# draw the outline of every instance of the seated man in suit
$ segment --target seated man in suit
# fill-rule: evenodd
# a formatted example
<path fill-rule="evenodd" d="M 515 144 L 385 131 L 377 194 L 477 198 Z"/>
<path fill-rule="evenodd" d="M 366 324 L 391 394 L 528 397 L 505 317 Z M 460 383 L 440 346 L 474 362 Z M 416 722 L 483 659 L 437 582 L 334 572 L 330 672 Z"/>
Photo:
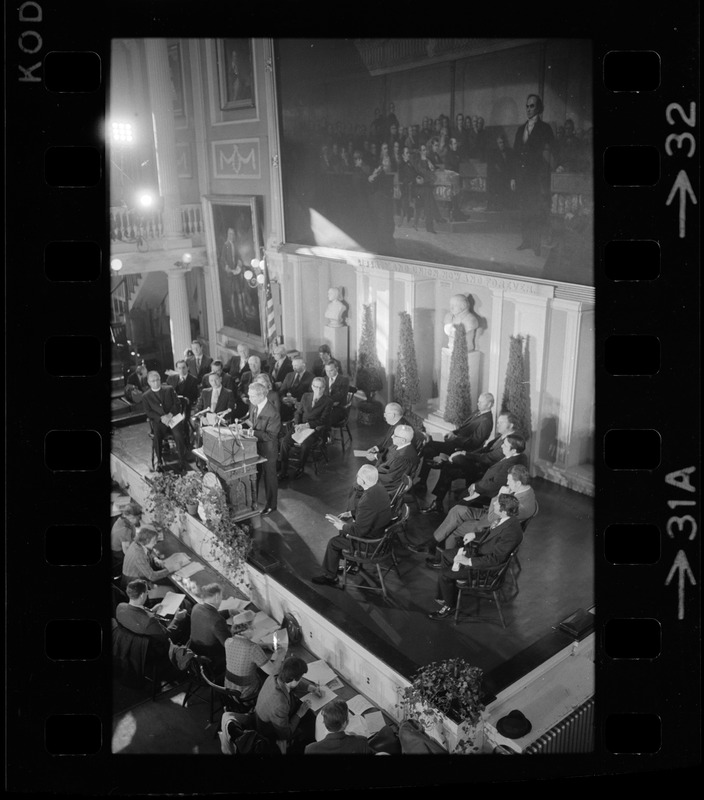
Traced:
<path fill-rule="evenodd" d="M 330 347 L 326 344 L 322 344 L 318 349 L 318 359 L 314 365 L 313 370 L 313 375 L 316 377 L 325 377 L 325 366 L 332 361 L 335 361 L 331 353 Z"/>
<path fill-rule="evenodd" d="M 250 353 L 249 347 L 244 344 L 238 344 L 236 348 L 237 352 L 225 365 L 224 369 L 233 379 L 236 385 L 238 385 L 242 376 L 245 372 L 249 371 L 248 360 Z"/>
<path fill-rule="evenodd" d="M 468 488 L 468 495 L 464 499 L 468 502 L 478 501 L 485 504 L 492 499 L 506 482 L 509 470 L 515 465 L 527 466 L 527 458 L 525 454 L 525 440 L 522 436 L 512 433 L 504 438 L 501 445 L 502 458 L 486 470 L 481 479 L 471 484 Z M 454 478 L 444 478 L 441 472 L 441 477 L 433 491 L 437 498 L 428 508 L 421 510 L 425 513 L 431 512 L 444 513 L 443 502 Z"/>
<path fill-rule="evenodd" d="M 453 481 L 458 478 L 464 478 L 467 483 L 478 479 L 493 465 L 504 458 L 503 445 L 507 436 L 515 433 L 517 422 L 516 418 L 511 413 L 501 413 L 497 421 L 497 436 L 475 451 L 458 450 L 451 454 L 447 461 L 443 461 L 440 467 L 440 474 L 433 492 L 438 499 L 422 512 L 438 511 L 437 504 L 442 502 Z"/>
<path fill-rule="evenodd" d="M 336 361 L 330 361 L 325 367 L 325 378 L 326 386 L 325 393 L 331 398 L 333 405 L 330 420 L 331 425 L 337 424 L 344 419 L 345 415 L 344 408 L 347 402 L 347 395 L 349 391 L 349 378 L 340 374 Z"/>
<path fill-rule="evenodd" d="M 200 386 L 201 390 L 209 388 L 210 384 L 209 381 L 210 375 L 215 374 L 220 376 L 223 387 L 231 391 L 234 391 L 235 385 L 234 379 L 229 374 L 224 372 L 223 368 L 223 364 L 221 360 L 217 359 L 212 361 L 210 368 L 210 372 L 204 376 Z"/>
<path fill-rule="evenodd" d="M 300 400 L 304 393 L 309 392 L 314 375 L 307 371 L 304 359 L 300 357 L 295 357 L 292 361 L 292 371 L 285 378 L 279 390 L 279 394 L 282 402 L 281 409 L 281 421 L 287 422 L 293 419 L 296 405 Z"/>
<path fill-rule="evenodd" d="M 273 345 L 272 352 L 273 362 L 270 367 L 270 373 L 273 385 L 276 390 L 280 389 L 282 383 L 285 378 L 293 369 L 291 360 L 289 357 L 285 346 L 281 344 Z"/>
<path fill-rule="evenodd" d="M 438 578 L 438 602 L 442 602 L 440 609 L 427 615 L 432 620 L 444 620 L 453 613 L 457 597 L 457 588 L 456 581 L 465 581 L 469 578 L 470 570 L 497 566 L 504 563 L 512 552 L 520 545 L 523 536 L 520 524 L 517 518 L 519 503 L 517 498 L 509 494 L 500 494 L 498 505 L 498 519 L 478 535 L 472 533 L 466 534 L 466 546 L 456 549 L 444 550 L 442 556 L 441 573 Z"/>
<path fill-rule="evenodd" d="M 111 532 L 112 575 L 116 576 L 121 574 L 124 560 L 124 556 L 135 537 L 142 518 L 142 509 L 138 504 L 130 502 L 123 509 L 121 515 L 114 523 Z"/>
<path fill-rule="evenodd" d="M 410 425 L 399 424 L 394 429 L 391 446 L 387 448 L 379 459 L 377 466 L 379 481 L 385 488 L 389 496 L 393 496 L 405 477 L 411 475 L 416 468 L 419 460 L 419 455 L 413 446 L 414 430 Z"/>
<path fill-rule="evenodd" d="M 349 712 L 347 704 L 344 700 L 334 699 L 327 703 L 322 710 L 323 721 L 328 732 L 325 738 L 320 741 L 307 745 L 304 752 L 309 755 L 328 754 L 361 754 L 374 755 L 375 753 L 365 737 L 355 734 L 349 734 L 345 732 L 349 721 Z"/>
<path fill-rule="evenodd" d="M 231 617 L 233 613 L 231 609 L 218 610 L 223 598 L 221 585 L 215 583 L 205 585 L 201 589 L 201 598 L 203 602 L 195 605 L 191 613 L 191 625 L 190 646 L 194 653 L 211 658 L 211 668 L 210 672 L 213 677 L 220 677 L 226 668 L 225 643 L 231 636 L 231 631 L 226 621 Z"/>
<path fill-rule="evenodd" d="M 189 372 L 186 360 L 182 359 L 176 362 L 174 371 L 167 371 L 167 384 L 173 388 L 178 396 L 185 397 L 189 400 L 190 404 L 189 408 L 193 408 L 198 400 L 201 388 L 196 377 Z"/>
<path fill-rule="evenodd" d="M 147 582 L 139 578 L 130 582 L 125 589 L 128 599 L 128 603 L 120 603 L 116 610 L 116 620 L 124 627 L 136 634 L 154 637 L 164 648 L 168 653 L 170 641 L 179 642 L 181 638 L 181 630 L 188 613 L 187 609 L 183 608 L 176 613 L 173 619 L 168 625 L 157 616 L 160 609 L 160 604 L 149 610 L 145 607 L 148 597 L 149 588 Z"/>
<path fill-rule="evenodd" d="M 389 496 L 384 487 L 379 481 L 379 475 L 376 467 L 367 464 L 359 468 L 357 475 L 357 483 L 361 489 L 359 493 L 351 492 L 348 502 L 348 510 L 336 517 L 329 514 L 328 519 L 340 533 L 328 541 L 323 561 L 324 574 L 312 578 L 312 582 L 319 585 L 337 585 L 337 574 L 341 551 L 349 547 L 348 536 L 372 539 L 381 537 L 386 527 L 392 519 L 392 510 L 390 505 Z"/>
<path fill-rule="evenodd" d="M 490 526 L 498 517 L 498 502 L 500 495 L 508 493 L 516 497 L 519 502 L 519 510 L 517 516 L 519 522 L 529 519 L 536 513 L 537 505 L 534 489 L 530 486 L 530 476 L 527 468 L 522 465 L 514 465 L 509 471 L 506 484 L 499 489 L 499 493 L 494 497 L 487 509 L 461 504 L 453 506 L 445 519 L 435 531 L 427 546 L 408 546 L 413 552 L 429 552 L 431 556 L 425 560 L 428 567 L 440 568 L 441 548 L 451 549 L 457 546 L 459 541 L 468 533 L 474 533 Z"/>
<path fill-rule="evenodd" d="M 228 424 L 234 420 L 235 397 L 232 391 L 224 387 L 222 381 L 222 376 L 216 372 L 211 372 L 208 377 L 210 388 L 203 390 L 196 406 L 197 412 L 208 410 L 214 413 L 220 414 L 229 410 L 229 413 L 223 416 Z"/>
<path fill-rule="evenodd" d="M 315 716 L 311 710 L 309 701 L 299 699 L 294 692 L 299 686 L 298 693 L 312 691 L 319 696 L 323 692 L 303 677 L 308 669 L 304 659 L 292 656 L 285 659 L 278 674 L 267 677 L 260 691 L 255 708 L 255 722 L 257 732 L 279 747 L 283 753 L 300 754 L 308 744 L 315 740 Z"/>
<path fill-rule="evenodd" d="M 494 396 L 486 392 L 479 396 L 477 403 L 477 411 L 471 415 L 457 428 L 450 433 L 446 435 L 443 442 L 431 441 L 426 444 L 422 451 L 423 464 L 420 471 L 416 491 L 425 493 L 427 489 L 427 480 L 429 472 L 434 467 L 433 460 L 442 455 L 449 456 L 458 451 L 472 452 L 482 447 L 490 435 L 493 427 L 493 415 L 491 410 L 494 403 Z M 436 469 L 441 465 L 437 464 Z"/>
<path fill-rule="evenodd" d="M 205 375 L 210 371 L 210 367 L 213 359 L 203 353 L 203 349 L 202 345 L 199 341 L 194 340 L 191 345 L 194 356 L 187 359 L 188 371 L 201 383 Z"/>
<path fill-rule="evenodd" d="M 325 382 L 323 378 L 318 377 L 313 379 L 311 386 L 313 391 L 304 394 L 296 408 L 294 416 L 294 432 L 298 434 L 306 430 L 314 430 L 298 445 L 300 449 L 300 459 L 298 468 L 292 477 L 296 479 L 303 474 L 306 461 L 315 443 L 326 436 L 330 425 L 330 416 L 334 402 L 325 392 Z M 281 442 L 280 453 L 281 469 L 277 479 L 283 480 L 288 477 L 288 464 L 290 451 L 296 444 L 293 433 L 288 433 Z"/>
<path fill-rule="evenodd" d="M 157 542 L 158 534 L 153 528 L 143 526 L 138 532 L 126 551 L 122 568 L 122 587 L 125 588 L 132 580 L 141 579 L 151 582 L 158 582 L 176 570 L 164 567 L 161 561 L 152 552 Z"/>
<path fill-rule="evenodd" d="M 182 409 L 181 402 L 171 386 L 163 386 L 158 371 L 149 371 L 148 376 L 150 390 L 144 394 L 142 401 L 147 416 L 151 421 L 158 464 L 162 465 L 162 446 L 170 432 L 176 443 L 180 468 L 185 470 L 187 461 L 193 460 L 193 456 L 187 452 L 185 419 L 181 421 L 173 427 L 169 427 L 173 417 L 180 413 Z"/>
<path fill-rule="evenodd" d="M 366 453 L 366 458 L 370 461 L 375 462 L 382 458 L 385 452 L 392 444 L 392 440 L 395 429 L 398 425 L 410 425 L 410 423 L 403 414 L 403 409 L 401 405 L 395 402 L 391 402 L 386 405 L 384 411 L 384 420 L 388 423 L 388 427 L 384 437 L 377 445 L 371 447 Z M 424 435 L 414 429 L 414 446 L 416 450 L 420 449 L 420 446 L 424 440 Z"/>

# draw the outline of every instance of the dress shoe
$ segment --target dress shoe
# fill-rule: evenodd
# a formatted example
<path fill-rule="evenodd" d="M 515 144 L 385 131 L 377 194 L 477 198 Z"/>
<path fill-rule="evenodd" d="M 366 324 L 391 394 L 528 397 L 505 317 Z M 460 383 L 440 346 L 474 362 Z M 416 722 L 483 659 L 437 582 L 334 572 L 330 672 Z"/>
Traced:
<path fill-rule="evenodd" d="M 425 562 L 427 567 L 440 570 L 442 566 L 441 561 L 437 561 L 432 558 L 426 558 Z"/>
<path fill-rule="evenodd" d="M 429 619 L 434 620 L 441 620 L 446 618 L 453 613 L 453 609 L 447 605 L 443 605 L 439 610 L 431 613 L 427 615 Z"/>
<path fill-rule="evenodd" d="M 277 473 L 277 478 L 279 481 L 283 481 L 287 479 L 288 479 L 288 472 L 280 471 L 282 472 Z"/>
<path fill-rule="evenodd" d="M 260 515 L 262 516 L 266 516 L 270 514 L 277 509 L 271 507 L 267 507 L 262 510 L 262 511 Z"/>
<path fill-rule="evenodd" d="M 530 245 L 524 242 L 521 242 L 517 247 L 516 249 L 519 250 L 524 250 L 529 248 L 531 246 Z"/>
<path fill-rule="evenodd" d="M 441 607 L 445 605 L 444 599 L 442 598 L 434 598 L 434 602 L 440 606 L 442 606 Z"/>
<path fill-rule="evenodd" d="M 326 575 L 321 575 L 311 578 L 313 584 L 320 585 L 325 585 L 336 586 L 339 580 L 335 577 L 331 578 Z"/>
<path fill-rule="evenodd" d="M 455 580 L 455 585 L 460 588 L 464 588 L 468 586 L 469 584 L 467 580 Z"/>
<path fill-rule="evenodd" d="M 437 501 L 435 501 L 428 506 L 427 508 L 421 509 L 421 513 L 425 514 L 430 513 L 440 513 L 440 514 L 444 513 L 444 508 L 443 510 L 442 504 Z"/>
<path fill-rule="evenodd" d="M 427 553 L 427 545 L 415 545 L 408 543 L 407 546 L 408 549 L 415 553 Z"/>
<path fill-rule="evenodd" d="M 299 478 L 304 475 L 304 471 L 301 467 L 301 469 L 296 470 L 291 477 L 291 481 Z"/>

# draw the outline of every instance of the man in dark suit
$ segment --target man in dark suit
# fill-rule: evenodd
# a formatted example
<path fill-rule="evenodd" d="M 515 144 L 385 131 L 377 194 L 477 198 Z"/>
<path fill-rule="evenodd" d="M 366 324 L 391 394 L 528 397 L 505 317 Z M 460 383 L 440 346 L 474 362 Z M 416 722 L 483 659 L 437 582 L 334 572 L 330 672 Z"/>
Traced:
<path fill-rule="evenodd" d="M 232 615 L 232 609 L 218 610 L 222 600 L 222 587 L 215 582 L 201 587 L 201 598 L 203 602 L 195 605 L 191 613 L 190 646 L 194 653 L 211 658 L 211 674 L 215 677 L 219 676 L 224 672 L 226 664 L 224 645 L 226 640 L 231 637 L 231 631 L 227 621 Z"/>
<path fill-rule="evenodd" d="M 513 148 L 515 172 L 515 179 L 510 182 L 517 195 L 521 221 L 521 241 L 517 249 L 533 249 L 535 255 L 540 256 L 541 240 L 541 233 L 546 224 L 550 205 L 550 196 L 551 152 L 554 146 L 554 136 L 551 126 L 541 120 L 543 105 L 541 98 L 536 94 L 529 94 L 526 100 L 526 109 L 527 121 L 517 129 Z"/>
<path fill-rule="evenodd" d="M 370 461 L 376 462 L 383 457 L 385 453 L 392 444 L 392 440 L 395 429 L 398 425 L 410 425 L 410 423 L 404 415 L 402 406 L 397 403 L 393 402 L 386 405 L 384 411 L 384 420 L 388 423 L 388 427 L 383 439 L 376 445 L 370 448 L 366 452 L 366 458 Z M 424 435 L 420 432 L 414 429 L 414 437 L 413 444 L 415 449 L 419 451 L 425 439 Z"/>
<path fill-rule="evenodd" d="M 378 470 L 370 464 L 361 466 L 357 474 L 357 482 L 362 491 L 359 494 L 352 492 L 348 502 L 348 509 L 337 517 L 330 515 L 328 519 L 340 533 L 329 540 L 323 560 L 324 574 L 312 578 L 312 582 L 319 585 L 337 585 L 337 572 L 341 551 L 348 548 L 348 536 L 372 539 L 380 537 L 393 516 L 388 494 L 379 480 Z"/>
<path fill-rule="evenodd" d="M 525 439 L 517 434 L 508 434 L 502 444 L 503 458 L 489 468 L 479 480 L 471 484 L 468 488 L 468 494 L 465 500 L 471 502 L 480 498 L 484 501 L 491 500 L 507 482 L 508 474 L 512 467 L 518 465 L 527 466 L 527 459 L 525 452 Z"/>
<path fill-rule="evenodd" d="M 442 503 L 453 481 L 458 478 L 463 478 L 469 483 L 476 480 L 486 473 L 492 466 L 504 458 L 503 445 L 507 436 L 514 434 L 517 423 L 515 416 L 509 413 L 504 413 L 499 415 L 497 422 L 497 436 L 478 449 L 473 452 L 459 450 L 453 453 L 448 460 L 442 463 L 438 480 L 433 490 L 436 500 L 426 509 L 421 510 L 425 513 L 443 511 Z"/>
<path fill-rule="evenodd" d="M 188 408 L 193 408 L 197 402 L 201 388 L 196 377 L 189 372 L 187 363 L 183 359 L 176 362 L 175 371 L 168 375 L 167 380 L 167 384 L 173 388 L 178 396 L 187 398 L 190 404 Z"/>
<path fill-rule="evenodd" d="M 180 609 L 174 616 L 173 620 L 167 625 L 157 616 L 160 609 L 160 604 L 149 610 L 144 607 L 148 597 L 148 583 L 144 580 L 138 579 L 130 582 L 125 589 L 129 602 L 118 604 L 116 611 L 116 619 L 121 625 L 134 633 L 153 637 L 168 651 L 170 641 L 178 641 L 183 621 L 187 618 L 187 609 Z"/>
<path fill-rule="evenodd" d="M 232 422 L 235 408 L 235 396 L 232 391 L 224 387 L 222 377 L 219 373 L 211 372 L 208 377 L 209 377 L 210 388 L 203 390 L 197 404 L 196 409 L 199 412 L 207 409 L 219 415 L 229 409 L 230 413 L 227 417 L 227 423 Z"/>
<path fill-rule="evenodd" d="M 334 699 L 327 703 L 322 710 L 323 721 L 328 732 L 325 738 L 320 741 L 307 745 L 304 752 L 309 755 L 330 754 L 362 754 L 373 755 L 374 751 L 370 746 L 367 739 L 363 736 L 345 733 L 349 720 L 349 711 L 345 700 Z"/>
<path fill-rule="evenodd" d="M 273 387 L 278 391 L 287 375 L 293 371 L 293 367 L 284 345 L 280 344 L 274 346 L 272 350 L 273 362 L 270 367 L 270 374 Z"/>
<path fill-rule="evenodd" d="M 391 445 L 380 459 L 377 465 L 379 481 L 385 488 L 390 496 L 392 496 L 406 476 L 411 475 L 417 466 L 419 459 L 418 453 L 413 446 L 414 431 L 411 426 L 400 424 L 395 427 Z"/>
<path fill-rule="evenodd" d="M 345 412 L 344 408 L 347 402 L 347 395 L 349 391 L 349 378 L 340 374 L 337 363 L 332 361 L 325 365 L 325 394 L 331 398 L 333 407 L 331 413 L 330 422 L 331 426 L 337 424 L 344 419 Z"/>
<path fill-rule="evenodd" d="M 461 582 L 469 580 L 470 570 L 493 567 L 505 563 L 509 556 L 521 543 L 523 536 L 520 524 L 517 518 L 519 506 L 517 498 L 509 494 L 500 494 L 498 501 L 498 519 L 488 528 L 480 534 L 468 533 L 465 538 L 469 544 L 461 548 L 443 551 L 442 560 L 442 570 L 438 580 L 438 600 L 442 599 L 444 605 L 438 610 L 427 615 L 431 620 L 445 619 L 453 613 L 457 597 L 457 581 Z"/>
<path fill-rule="evenodd" d="M 492 394 L 485 392 L 479 396 L 477 403 L 477 411 L 471 415 L 459 426 L 445 437 L 443 442 L 431 441 L 426 444 L 422 451 L 423 464 L 420 471 L 416 491 L 425 493 L 427 489 L 427 481 L 428 475 L 433 466 L 433 460 L 442 454 L 448 456 L 457 451 L 463 450 L 467 452 L 472 452 L 482 447 L 490 435 L 493 428 L 493 414 L 491 410 L 494 403 L 494 398 Z"/>
<path fill-rule="evenodd" d="M 303 431 L 310 430 L 314 431 L 298 444 L 300 451 L 300 457 L 298 469 L 292 477 L 296 479 L 303 474 L 306 461 L 315 443 L 323 437 L 327 436 L 333 404 L 332 400 L 325 392 L 325 379 L 317 377 L 311 382 L 312 392 L 304 394 L 296 409 L 294 416 L 294 432 L 300 435 Z M 290 433 L 281 442 L 280 453 L 281 469 L 277 479 L 283 480 L 288 477 L 288 463 L 290 451 L 297 443 L 294 438 L 294 433 Z"/>
<path fill-rule="evenodd" d="M 148 374 L 149 391 L 144 394 L 142 401 L 147 416 L 152 422 L 154 441 L 158 462 L 162 465 L 161 447 L 169 433 L 173 434 L 177 446 L 180 468 L 186 468 L 186 461 L 191 460 L 186 451 L 185 419 L 172 428 L 168 425 L 176 415 L 180 413 L 182 409 L 180 400 L 172 387 L 162 385 L 159 373 L 151 370 Z"/>
<path fill-rule="evenodd" d="M 202 344 L 198 341 L 194 340 L 191 345 L 194 356 L 187 358 L 188 371 L 201 383 L 205 375 L 209 372 L 213 359 L 203 354 Z"/>
<path fill-rule="evenodd" d="M 265 492 L 265 506 L 261 514 L 265 516 L 276 510 L 278 489 L 277 470 L 278 440 L 281 424 L 281 419 L 279 414 L 267 398 L 267 388 L 259 383 L 251 383 L 248 389 L 248 394 L 250 405 L 249 424 L 257 441 L 257 450 L 259 455 L 264 457 L 268 460 L 263 464 L 258 465 L 258 485 L 263 476 Z"/>
<path fill-rule="evenodd" d="M 296 405 L 300 400 L 304 393 L 309 392 L 314 375 L 306 369 L 305 361 L 301 357 L 292 358 L 292 371 L 285 378 L 279 390 L 282 404 L 281 409 L 281 419 L 285 422 L 292 420 L 294 415 Z"/>
<path fill-rule="evenodd" d="M 250 353 L 249 346 L 242 344 L 237 344 L 237 354 L 231 357 L 223 369 L 233 378 L 235 384 L 238 384 L 242 376 L 245 372 L 249 371 L 248 360 Z"/>
<path fill-rule="evenodd" d="M 224 372 L 222 360 L 217 359 L 212 361 L 209 372 L 205 374 L 201 382 L 200 389 L 206 389 L 210 387 L 210 375 L 215 374 L 220 375 L 222 386 L 227 389 L 234 392 L 235 388 L 235 381 L 229 374 Z"/>

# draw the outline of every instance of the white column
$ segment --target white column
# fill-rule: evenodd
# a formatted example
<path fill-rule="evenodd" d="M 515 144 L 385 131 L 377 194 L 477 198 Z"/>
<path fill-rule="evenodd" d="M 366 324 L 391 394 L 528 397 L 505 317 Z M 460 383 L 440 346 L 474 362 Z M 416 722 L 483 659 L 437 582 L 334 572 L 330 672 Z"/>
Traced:
<path fill-rule="evenodd" d="M 164 202 L 163 214 L 164 238 L 173 238 L 182 236 L 181 210 L 174 128 L 171 81 L 170 76 L 166 38 L 156 39 L 145 39 L 146 60 L 153 121 L 160 192 Z"/>
<path fill-rule="evenodd" d="M 174 363 L 183 357 L 184 350 L 191 344 L 191 337 L 189 307 L 186 280 L 186 270 L 178 269 L 166 270 L 168 281 L 168 299 L 172 348 L 174 356 Z"/>

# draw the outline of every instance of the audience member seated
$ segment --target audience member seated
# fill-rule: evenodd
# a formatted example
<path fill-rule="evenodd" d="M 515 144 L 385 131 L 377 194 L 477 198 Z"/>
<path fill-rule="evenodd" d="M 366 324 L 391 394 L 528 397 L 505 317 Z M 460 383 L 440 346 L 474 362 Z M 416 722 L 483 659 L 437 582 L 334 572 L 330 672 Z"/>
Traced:
<path fill-rule="evenodd" d="M 248 359 L 250 354 L 249 347 L 243 344 L 237 344 L 237 354 L 232 357 L 225 366 L 225 370 L 233 379 L 238 386 L 245 373 L 249 371 Z"/>
<path fill-rule="evenodd" d="M 439 469 L 439 463 L 433 464 L 433 460 L 442 455 L 449 456 L 457 451 L 472 452 L 482 447 L 490 435 L 493 427 L 493 414 L 491 410 L 494 404 L 494 398 L 492 394 L 485 392 L 479 396 L 477 403 L 477 411 L 472 414 L 450 433 L 445 435 L 443 442 L 429 441 L 423 448 L 422 452 L 423 464 L 420 471 L 416 491 L 424 493 L 427 489 L 427 480 L 429 472 L 434 467 Z"/>
<path fill-rule="evenodd" d="M 284 661 L 278 674 L 268 676 L 259 693 L 255 709 L 256 730 L 284 753 L 297 754 L 303 753 L 306 746 L 315 740 L 315 718 L 308 701 L 303 701 L 293 693 L 300 686 L 299 693 L 306 693 L 312 689 L 317 696 L 323 692 L 304 678 L 307 668 L 306 662 L 296 656 L 288 658 Z"/>
<path fill-rule="evenodd" d="M 258 383 L 264 386 L 267 391 L 267 399 L 274 407 L 279 415 L 281 411 L 281 399 L 277 391 L 272 386 L 272 381 L 270 375 L 267 373 L 262 372 L 256 377 L 252 383 Z M 243 414 L 238 414 L 238 416 L 243 416 Z"/>
<path fill-rule="evenodd" d="M 134 539 L 141 521 L 142 513 L 141 507 L 135 503 L 128 503 L 123 509 L 121 514 L 112 526 L 111 533 L 112 575 L 116 576 L 121 575 L 125 553 Z"/>
<path fill-rule="evenodd" d="M 408 546 L 413 552 L 427 552 L 431 555 L 426 561 L 427 565 L 436 568 L 440 567 L 440 553 L 438 548 L 451 549 L 458 546 L 458 540 L 468 534 L 474 534 L 478 531 L 491 526 L 498 517 L 498 500 L 501 495 L 507 493 L 516 497 L 520 503 L 517 519 L 521 522 L 530 518 L 536 513 L 537 505 L 534 491 L 530 484 L 530 477 L 527 467 L 520 465 L 515 465 L 509 471 L 506 485 L 501 487 L 487 509 L 460 504 L 453 506 L 426 546 Z"/>
<path fill-rule="evenodd" d="M 219 678 L 224 671 L 226 665 L 224 644 L 231 636 L 231 631 L 226 621 L 232 616 L 232 609 L 218 610 L 222 600 L 222 587 L 216 583 L 206 584 L 201 589 L 201 598 L 203 602 L 195 605 L 191 613 L 191 623 L 190 646 L 194 653 L 207 657 L 211 660 L 210 672 L 214 678 Z"/>
<path fill-rule="evenodd" d="M 259 645 L 252 642 L 252 621 L 255 616 L 253 611 L 247 610 L 233 617 L 231 623 L 231 636 L 224 643 L 226 662 L 225 687 L 238 692 L 239 699 L 246 702 L 252 700 L 258 693 L 261 685 L 258 671 L 270 658 Z"/>
<path fill-rule="evenodd" d="M 122 568 L 122 588 L 124 589 L 132 580 L 141 579 L 151 582 L 159 581 L 166 577 L 174 571 L 164 567 L 162 563 L 152 552 L 157 542 L 158 536 L 157 531 L 144 525 L 136 534 L 134 539 L 126 551 Z"/>
<path fill-rule="evenodd" d="M 300 357 L 296 357 L 292 359 L 293 371 L 286 376 L 279 390 L 279 394 L 281 399 L 281 418 L 282 422 L 292 421 L 294 414 L 296 405 L 300 400 L 304 393 L 309 392 L 314 375 L 306 370 L 305 361 Z"/>
<path fill-rule="evenodd" d="M 278 391 L 286 375 L 293 371 L 292 364 L 285 346 L 280 344 L 274 346 L 272 350 L 273 362 L 270 369 L 270 373 L 274 388 Z"/>
<path fill-rule="evenodd" d="M 171 433 L 176 443 L 180 469 L 186 469 L 188 460 L 193 460 L 192 456 L 186 452 L 186 426 L 185 419 L 181 421 L 172 428 L 169 424 L 174 417 L 182 411 L 181 401 L 172 387 L 162 385 L 159 373 L 151 370 L 148 374 L 150 390 L 143 395 L 142 403 L 148 418 L 151 420 L 154 439 L 154 445 L 158 463 L 163 464 L 162 447 L 165 443 L 167 437 Z"/>
<path fill-rule="evenodd" d="M 489 568 L 505 563 L 509 556 L 521 543 L 523 536 L 521 527 L 517 517 L 520 502 L 511 494 L 500 494 L 498 504 L 498 517 L 491 526 L 477 535 L 467 533 L 467 537 L 474 537 L 466 545 L 458 549 L 443 550 L 441 562 L 441 573 L 438 577 L 438 592 L 437 601 L 442 603 L 440 609 L 427 615 L 433 620 L 445 619 L 453 613 L 457 599 L 457 581 L 464 581 L 468 580 L 471 569 Z"/>
<path fill-rule="evenodd" d="M 414 429 L 409 425 L 396 425 L 393 433 L 391 446 L 387 448 L 377 462 L 378 479 L 390 496 L 394 494 L 406 476 L 411 476 L 418 464 L 419 458 L 417 450 L 413 447 Z"/>
<path fill-rule="evenodd" d="M 333 406 L 333 401 L 325 392 L 326 384 L 324 379 L 320 377 L 315 377 L 312 382 L 311 387 L 313 391 L 304 394 L 296 408 L 294 416 L 294 431 L 286 435 L 282 441 L 280 451 L 281 470 L 278 476 L 279 480 L 285 480 L 288 476 L 288 462 L 291 449 L 298 444 L 300 450 L 299 465 L 292 478 L 299 478 L 303 474 L 306 462 L 315 443 L 326 437 L 330 426 L 330 417 Z M 294 434 L 301 434 L 307 430 L 313 430 L 302 442 L 298 443 L 294 440 Z"/>
<path fill-rule="evenodd" d="M 486 470 L 481 478 L 468 485 L 468 494 L 464 499 L 469 502 L 477 500 L 485 502 L 494 497 L 498 492 L 499 488 L 505 484 L 510 468 L 515 465 L 527 465 L 527 459 L 525 453 L 525 439 L 520 435 L 512 433 L 504 438 L 501 446 L 502 458 Z M 444 498 L 451 485 L 452 478 L 448 478 L 449 470 L 444 477 L 441 470 L 441 478 L 433 491 L 436 497 L 435 501 L 426 511 L 433 511 L 444 514 L 443 504 Z"/>
<path fill-rule="evenodd" d="M 370 461 L 377 461 L 383 457 L 385 453 L 392 444 L 392 439 L 395 429 L 399 425 L 410 425 L 410 423 L 404 415 L 402 406 L 397 403 L 393 402 L 386 405 L 384 411 L 384 420 L 388 423 L 388 427 L 384 437 L 379 444 L 369 448 L 366 453 L 366 458 Z M 414 448 L 419 449 L 420 445 L 424 440 L 423 434 L 414 430 Z"/>
<path fill-rule="evenodd" d="M 359 468 L 357 475 L 357 483 L 361 491 L 349 493 L 348 509 L 337 517 L 330 516 L 329 520 L 340 533 L 328 541 L 323 561 L 324 574 L 312 578 L 312 582 L 319 585 L 338 585 L 337 573 L 342 550 L 349 547 L 348 536 L 372 539 L 381 537 L 392 518 L 392 512 L 387 491 L 379 481 L 379 475 L 376 467 L 368 464 Z"/>
<path fill-rule="evenodd" d="M 211 372 L 208 377 L 210 388 L 203 390 L 196 406 L 196 412 L 207 410 L 217 414 L 224 414 L 224 419 L 228 424 L 232 422 L 234 418 L 235 406 L 236 400 L 233 392 L 223 386 L 222 375 L 217 372 Z M 223 413 L 227 411 L 231 412 L 228 415 Z"/>
<path fill-rule="evenodd" d="M 318 357 L 313 368 L 313 373 L 314 377 L 325 377 L 325 366 L 329 363 L 334 360 L 329 346 L 323 343 L 318 349 Z"/>
<path fill-rule="evenodd" d="M 171 640 L 177 643 L 183 640 L 183 627 L 188 613 L 185 608 L 178 611 L 168 625 L 157 616 L 160 609 L 160 604 L 150 610 L 145 607 L 148 597 L 149 588 L 146 581 L 139 579 L 130 582 L 125 589 L 128 599 L 128 603 L 120 603 L 116 610 L 116 620 L 124 627 L 136 634 L 151 636 L 163 645 L 167 653 Z"/>
<path fill-rule="evenodd" d="M 189 401 L 189 410 L 193 408 L 197 402 L 201 387 L 196 377 L 189 372 L 187 362 L 183 359 L 176 362 L 175 369 L 168 375 L 166 383 L 173 388 L 177 395 L 181 397 L 186 397 Z"/>
<path fill-rule="evenodd" d="M 325 377 L 326 386 L 325 391 L 326 395 L 330 397 L 333 405 L 330 418 L 330 425 L 335 425 L 342 421 L 345 416 L 345 412 L 344 408 L 347 402 L 347 395 L 349 391 L 349 378 L 345 376 L 341 375 L 336 361 L 332 361 L 325 365 Z"/>
<path fill-rule="evenodd" d="M 250 355 L 247 361 L 248 371 L 243 374 L 240 379 L 239 388 L 240 393 L 243 397 L 247 395 L 247 392 L 250 385 L 258 375 L 262 373 L 261 360 L 258 356 Z"/>
<path fill-rule="evenodd" d="M 220 376 L 222 385 L 225 389 L 232 391 L 236 388 L 234 379 L 228 373 L 224 372 L 222 360 L 216 359 L 211 364 L 211 371 L 204 376 L 201 385 L 200 390 L 210 388 L 210 383 L 209 379 L 211 375 L 215 374 Z"/>
<path fill-rule="evenodd" d="M 210 367 L 213 359 L 208 356 L 204 355 L 202 345 L 199 341 L 194 340 L 191 345 L 193 352 L 193 357 L 187 359 L 188 371 L 201 383 L 205 375 L 210 371 Z"/>
<path fill-rule="evenodd" d="M 325 727 L 328 732 L 325 738 L 320 741 L 312 743 L 306 746 L 305 753 L 309 755 L 330 754 L 361 754 L 374 755 L 374 751 L 370 746 L 366 738 L 356 734 L 349 734 L 345 732 L 349 722 L 349 712 L 347 704 L 344 700 L 334 699 L 327 703 L 321 711 Z"/>

